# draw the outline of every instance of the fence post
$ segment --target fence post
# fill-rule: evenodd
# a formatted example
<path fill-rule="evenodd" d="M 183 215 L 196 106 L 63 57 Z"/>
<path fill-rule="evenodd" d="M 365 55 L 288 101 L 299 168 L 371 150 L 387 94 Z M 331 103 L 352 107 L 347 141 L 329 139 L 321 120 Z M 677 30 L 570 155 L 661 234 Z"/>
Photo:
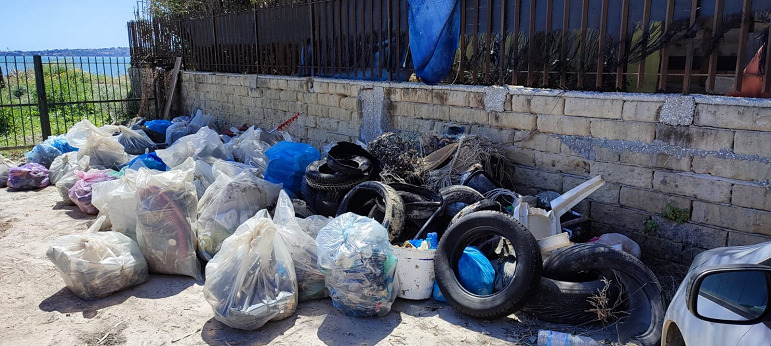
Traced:
<path fill-rule="evenodd" d="M 36 84 L 39 114 L 42 134 L 42 138 L 44 139 L 48 138 L 51 134 L 49 115 L 47 105 L 47 100 L 45 88 L 42 63 L 42 59 L 40 55 L 34 55 L 33 60 Z"/>

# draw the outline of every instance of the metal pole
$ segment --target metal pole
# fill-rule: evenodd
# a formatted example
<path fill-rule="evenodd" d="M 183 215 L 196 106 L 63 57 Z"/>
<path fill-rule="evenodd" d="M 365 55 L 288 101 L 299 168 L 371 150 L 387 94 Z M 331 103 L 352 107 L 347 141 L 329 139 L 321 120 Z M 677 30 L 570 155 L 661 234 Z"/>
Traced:
<path fill-rule="evenodd" d="M 40 55 L 34 55 L 33 57 L 34 69 L 36 81 L 36 86 L 38 102 L 38 106 L 41 128 L 43 140 L 47 138 L 51 135 L 50 122 L 48 110 L 44 79 L 43 74 L 42 59 Z"/>

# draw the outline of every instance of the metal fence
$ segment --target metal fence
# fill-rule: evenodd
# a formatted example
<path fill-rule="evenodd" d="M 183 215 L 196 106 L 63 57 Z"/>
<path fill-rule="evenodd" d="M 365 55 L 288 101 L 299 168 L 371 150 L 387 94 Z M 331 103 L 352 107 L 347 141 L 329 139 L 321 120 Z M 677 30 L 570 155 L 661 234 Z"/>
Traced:
<path fill-rule="evenodd" d="M 15 149 L 32 146 L 49 136 L 66 133 L 71 125 L 86 118 L 98 126 L 134 116 L 139 107 L 141 91 L 132 89 L 132 78 L 129 70 L 130 62 L 129 58 L 113 57 L 52 57 L 30 56 L 0 56 L 0 74 L 4 83 L 0 83 L 0 149 Z"/>
<path fill-rule="evenodd" d="M 760 60 L 759 68 L 750 75 L 761 80 L 764 91 L 771 91 L 771 49 L 761 49 L 771 45 L 771 1 L 674 0 L 460 0 L 461 4 L 461 36 L 453 67 L 444 82 L 458 84 L 504 84 L 584 90 L 701 93 L 723 93 L 743 86 L 745 68 L 753 57 Z M 276 0 L 245 11 L 204 15 L 194 18 L 147 18 L 129 23 L 133 59 L 140 62 L 147 47 L 162 50 L 166 56 L 182 55 L 187 69 L 203 71 L 353 78 L 373 80 L 407 80 L 412 72 L 410 59 L 406 0 Z M 142 21 L 154 30 L 148 35 L 137 35 Z"/>

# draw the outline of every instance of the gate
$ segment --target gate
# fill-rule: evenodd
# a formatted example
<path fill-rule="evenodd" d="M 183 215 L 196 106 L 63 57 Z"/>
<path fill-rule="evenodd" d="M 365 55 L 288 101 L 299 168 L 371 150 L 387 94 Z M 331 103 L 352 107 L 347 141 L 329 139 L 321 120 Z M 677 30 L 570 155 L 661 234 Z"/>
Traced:
<path fill-rule="evenodd" d="M 130 69 L 130 57 L 44 57 L 36 56 L 0 56 L 0 150 L 19 149 L 33 146 L 51 135 L 63 134 L 75 123 L 86 118 L 98 126 L 131 118 L 137 114 L 141 98 L 139 76 Z"/>

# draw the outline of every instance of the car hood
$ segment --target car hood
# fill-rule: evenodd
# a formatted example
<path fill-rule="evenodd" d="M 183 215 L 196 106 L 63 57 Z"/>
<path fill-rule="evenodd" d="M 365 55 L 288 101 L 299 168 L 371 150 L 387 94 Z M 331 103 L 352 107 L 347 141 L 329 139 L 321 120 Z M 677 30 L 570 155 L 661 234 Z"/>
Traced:
<path fill-rule="evenodd" d="M 704 251 L 695 257 L 688 272 L 692 272 L 696 269 L 703 267 L 719 266 L 725 264 L 764 264 L 771 265 L 771 241 L 758 244 L 742 246 L 722 247 Z"/>

